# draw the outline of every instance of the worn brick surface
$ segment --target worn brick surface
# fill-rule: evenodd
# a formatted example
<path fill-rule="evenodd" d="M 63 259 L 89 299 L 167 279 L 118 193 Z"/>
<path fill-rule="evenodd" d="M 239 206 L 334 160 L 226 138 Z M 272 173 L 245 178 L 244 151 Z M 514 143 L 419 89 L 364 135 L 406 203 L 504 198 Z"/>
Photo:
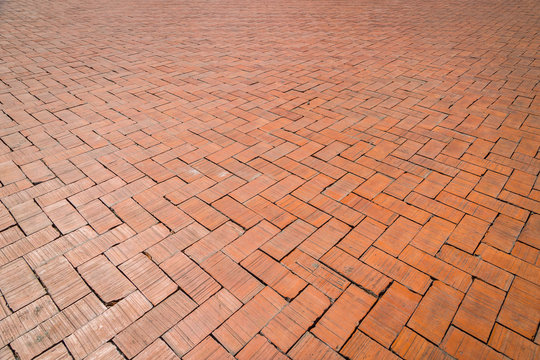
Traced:
<path fill-rule="evenodd" d="M 0 359 L 337 359 L 538 359 L 540 341 L 540 111 L 539 6 L 537 1 L 426 1 L 188 0 L 62 1 L 0 0 Z"/>

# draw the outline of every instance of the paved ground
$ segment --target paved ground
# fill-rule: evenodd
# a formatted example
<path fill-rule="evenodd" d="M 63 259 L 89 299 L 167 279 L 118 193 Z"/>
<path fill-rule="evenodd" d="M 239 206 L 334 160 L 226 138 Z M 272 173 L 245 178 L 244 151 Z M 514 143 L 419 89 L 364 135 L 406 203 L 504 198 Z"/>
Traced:
<path fill-rule="evenodd" d="M 217 1 L 99 0 L 77 1 L 0 0 L 0 359 L 208 359 L 396 359 L 538 359 L 540 300 L 540 171 L 539 6 L 533 1 L 312 0 L 235 0 Z"/>

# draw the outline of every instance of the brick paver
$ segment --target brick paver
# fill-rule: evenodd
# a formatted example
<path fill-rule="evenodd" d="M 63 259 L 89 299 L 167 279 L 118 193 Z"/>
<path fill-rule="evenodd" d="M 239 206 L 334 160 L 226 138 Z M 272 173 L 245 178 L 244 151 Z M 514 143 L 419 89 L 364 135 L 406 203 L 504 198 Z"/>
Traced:
<path fill-rule="evenodd" d="M 539 7 L 537 1 L 303 0 L 174 0 L 76 1 L 0 0 L 0 360 L 9 359 L 391 359 L 538 359 L 540 310 L 540 110 Z"/>

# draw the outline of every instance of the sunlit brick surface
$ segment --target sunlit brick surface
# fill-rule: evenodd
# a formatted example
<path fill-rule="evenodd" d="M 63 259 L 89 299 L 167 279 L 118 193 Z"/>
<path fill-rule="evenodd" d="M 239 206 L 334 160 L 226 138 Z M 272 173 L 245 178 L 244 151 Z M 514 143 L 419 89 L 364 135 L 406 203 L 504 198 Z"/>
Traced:
<path fill-rule="evenodd" d="M 0 0 L 0 359 L 280 359 L 538 359 L 540 308 L 540 181 L 539 20 L 540 9 L 536 1 L 306 0 L 143 0 L 74 1 Z"/>

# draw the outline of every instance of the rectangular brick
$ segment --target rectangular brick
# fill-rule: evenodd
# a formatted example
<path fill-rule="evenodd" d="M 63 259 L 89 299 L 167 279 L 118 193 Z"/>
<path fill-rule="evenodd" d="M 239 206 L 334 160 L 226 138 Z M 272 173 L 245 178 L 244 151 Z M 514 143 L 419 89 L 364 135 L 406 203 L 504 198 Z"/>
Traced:
<path fill-rule="evenodd" d="M 359 329 L 386 347 L 389 347 L 393 342 L 414 311 L 420 301 L 421 297 L 408 290 L 403 286 L 394 282 L 386 292 L 370 311 L 360 324 Z"/>
<path fill-rule="evenodd" d="M 210 297 L 220 289 L 220 285 L 199 266 L 181 252 L 179 252 L 160 264 L 161 269 L 174 281 L 179 285 L 181 289 L 187 293 L 193 300 L 199 304 L 203 303 Z"/>
<path fill-rule="evenodd" d="M 103 302 L 108 303 L 115 302 L 125 297 L 137 289 L 132 284 L 105 256 L 101 255 L 77 267 L 79 272 L 86 282 L 97 294 L 101 298 Z"/>
<path fill-rule="evenodd" d="M 322 340 L 334 350 L 338 350 L 342 347 L 354 330 L 359 322 L 368 312 L 377 299 L 363 290 L 356 286 L 351 284 L 333 304 L 318 322 L 312 331 L 318 338 Z"/>
<path fill-rule="evenodd" d="M 341 221 L 334 219 L 332 219 L 318 229 L 298 246 L 298 248 L 315 259 L 319 259 L 323 255 L 329 250 L 350 231 L 350 227 Z"/>
<path fill-rule="evenodd" d="M 266 337 L 282 351 L 287 352 L 292 346 L 304 333 L 324 311 L 330 304 L 329 299 L 322 293 L 312 286 L 309 286 L 289 304 L 262 329 L 262 334 Z"/>
<path fill-rule="evenodd" d="M 421 335 L 435 344 L 440 344 L 463 298 L 463 293 L 448 286 L 436 280 L 422 299 L 407 325 Z"/>
<path fill-rule="evenodd" d="M 155 343 L 156 340 L 180 321 L 189 313 L 196 308 L 196 304 L 192 301 L 181 291 L 177 291 L 169 297 L 146 313 L 115 336 L 113 340 L 116 346 L 126 355 L 131 358 L 140 353 L 148 346 Z"/>
<path fill-rule="evenodd" d="M 236 299 L 233 295 L 226 290 L 222 289 L 193 311 L 170 330 L 163 335 L 163 339 L 174 351 L 177 355 L 182 356 L 198 344 L 224 321 L 241 307 L 241 302 Z"/>
<path fill-rule="evenodd" d="M 254 277 L 236 263 L 221 252 L 218 252 L 213 255 L 201 263 L 201 267 L 206 271 L 242 302 L 245 303 L 262 290 L 264 286 Z"/>
<path fill-rule="evenodd" d="M 270 288 L 268 286 L 258 294 L 235 313 L 213 332 L 214 337 L 231 353 L 235 354 L 241 349 L 276 315 L 280 312 L 286 304 L 286 301 Z"/>
<path fill-rule="evenodd" d="M 410 266 L 399 260 L 394 258 L 387 254 L 375 248 L 371 248 L 362 256 L 361 260 L 370 266 L 381 272 L 389 277 L 394 279 L 406 286 L 417 293 L 424 294 L 431 282 L 429 277 Z"/>
<path fill-rule="evenodd" d="M 306 286 L 306 282 L 294 274 L 281 264 L 262 252 L 257 250 L 244 260 L 241 264 L 244 268 L 268 285 L 273 289 L 286 298 L 293 298 Z"/>

